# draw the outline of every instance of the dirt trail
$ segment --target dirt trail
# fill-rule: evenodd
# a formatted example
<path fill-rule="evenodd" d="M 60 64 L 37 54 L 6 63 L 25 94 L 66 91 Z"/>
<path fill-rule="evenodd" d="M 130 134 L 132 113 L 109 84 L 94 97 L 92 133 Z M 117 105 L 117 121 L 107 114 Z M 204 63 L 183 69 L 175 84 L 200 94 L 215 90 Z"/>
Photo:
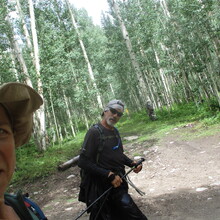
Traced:
<path fill-rule="evenodd" d="M 193 127 L 185 127 L 176 129 L 171 133 L 167 134 L 158 144 L 156 140 L 151 140 L 138 145 L 135 140 L 124 146 L 128 155 L 132 156 L 137 155 L 146 158 L 143 169 L 139 174 L 131 173 L 130 178 L 136 186 L 146 193 L 144 196 L 140 196 L 133 188 L 130 188 L 130 193 L 143 212 L 148 216 L 149 220 L 220 220 L 220 164 L 219 160 L 220 144 L 220 132 L 212 136 L 204 137 L 186 141 L 181 140 L 180 136 L 182 132 L 193 132 Z M 58 172 L 54 175 L 26 186 L 24 186 L 24 191 L 31 192 L 31 197 L 40 204 L 49 220 L 73 220 L 81 211 L 85 209 L 85 205 L 77 201 L 79 181 L 79 167 L 72 167 L 64 172 Z M 82 220 L 88 219 L 88 215 L 83 215 Z"/>

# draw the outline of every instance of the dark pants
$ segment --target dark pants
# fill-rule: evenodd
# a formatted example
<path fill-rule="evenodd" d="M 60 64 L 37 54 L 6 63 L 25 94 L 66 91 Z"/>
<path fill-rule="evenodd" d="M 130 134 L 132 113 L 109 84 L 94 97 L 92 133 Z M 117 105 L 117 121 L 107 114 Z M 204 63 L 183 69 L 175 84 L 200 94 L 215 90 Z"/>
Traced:
<path fill-rule="evenodd" d="M 127 190 L 124 189 L 119 187 L 119 188 L 112 189 L 112 190 L 105 201 L 105 202 L 98 216 L 96 215 L 99 211 L 101 205 L 104 200 L 100 201 L 99 205 L 95 207 L 91 210 L 90 219 L 91 220 L 147 220 L 147 218 L 140 210 L 134 202 L 130 195 L 128 194 Z"/>

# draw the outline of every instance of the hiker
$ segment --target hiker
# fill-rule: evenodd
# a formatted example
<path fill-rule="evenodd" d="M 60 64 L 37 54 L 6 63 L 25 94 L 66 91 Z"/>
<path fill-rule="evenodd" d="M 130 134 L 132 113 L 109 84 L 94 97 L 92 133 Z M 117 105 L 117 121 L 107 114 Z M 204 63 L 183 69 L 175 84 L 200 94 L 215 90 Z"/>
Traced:
<path fill-rule="evenodd" d="M 102 114 L 102 118 L 101 122 L 91 127 L 85 137 L 78 164 L 81 169 L 81 174 L 82 178 L 80 186 L 79 201 L 85 202 L 88 207 L 96 199 L 112 186 L 113 186 L 109 194 L 94 204 L 88 211 L 90 214 L 90 220 L 120 220 L 124 219 L 129 220 L 148 220 L 134 202 L 130 195 L 128 193 L 128 185 L 126 181 L 121 178 L 125 173 L 125 166 L 133 167 L 136 162 L 128 158 L 123 152 L 123 145 L 119 134 L 117 130 L 114 126 L 120 119 L 123 114 L 124 108 L 124 104 L 119 100 L 111 100 L 106 106 Z M 142 169 L 142 165 L 138 165 L 133 171 L 137 173 Z"/>
<path fill-rule="evenodd" d="M 0 219 L 15 220 L 37 220 L 36 216 L 27 209 L 24 202 L 22 194 L 18 193 L 15 197 L 5 192 L 9 184 L 13 174 L 15 167 L 16 161 L 15 152 L 15 148 L 16 148 L 28 142 L 32 131 L 33 119 L 32 120 L 33 112 L 37 110 L 43 102 L 41 97 L 35 90 L 28 86 L 21 83 L 14 82 L 10 83 L 6 83 L 0 86 Z"/>
<path fill-rule="evenodd" d="M 146 111 L 150 119 L 150 120 L 154 121 L 158 119 L 157 118 L 153 107 L 153 103 L 152 105 L 151 101 L 148 100 L 146 104 Z"/>

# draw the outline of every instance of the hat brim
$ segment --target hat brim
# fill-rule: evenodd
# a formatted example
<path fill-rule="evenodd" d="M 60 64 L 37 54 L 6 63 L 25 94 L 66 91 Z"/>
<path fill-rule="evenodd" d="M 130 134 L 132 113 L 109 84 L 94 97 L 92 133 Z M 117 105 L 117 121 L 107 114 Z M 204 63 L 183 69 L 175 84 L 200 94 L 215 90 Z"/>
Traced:
<path fill-rule="evenodd" d="M 34 89 L 27 85 L 22 83 L 10 82 L 12 83 L 7 83 L 3 84 L 0 88 L 0 103 L 1 103 L 5 106 L 9 113 L 12 119 L 12 125 L 15 132 L 14 138 L 15 140 L 15 146 L 17 147 L 27 143 L 30 137 L 32 132 L 33 122 L 33 112 L 37 110 L 43 103 L 43 101 L 41 97 Z"/>

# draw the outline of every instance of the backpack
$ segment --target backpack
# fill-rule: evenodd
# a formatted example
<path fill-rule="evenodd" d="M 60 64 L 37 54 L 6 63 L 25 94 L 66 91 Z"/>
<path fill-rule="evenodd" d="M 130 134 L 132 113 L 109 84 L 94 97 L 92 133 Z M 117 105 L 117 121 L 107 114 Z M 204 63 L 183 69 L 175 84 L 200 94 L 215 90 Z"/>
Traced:
<path fill-rule="evenodd" d="M 21 191 L 18 191 L 17 194 L 12 194 L 6 193 L 4 194 L 5 204 L 11 206 L 20 218 L 20 219 L 25 220 L 47 220 L 47 219 L 42 211 L 39 206 L 35 203 L 29 198 L 27 197 L 29 196 L 28 194 L 22 195 Z"/>

